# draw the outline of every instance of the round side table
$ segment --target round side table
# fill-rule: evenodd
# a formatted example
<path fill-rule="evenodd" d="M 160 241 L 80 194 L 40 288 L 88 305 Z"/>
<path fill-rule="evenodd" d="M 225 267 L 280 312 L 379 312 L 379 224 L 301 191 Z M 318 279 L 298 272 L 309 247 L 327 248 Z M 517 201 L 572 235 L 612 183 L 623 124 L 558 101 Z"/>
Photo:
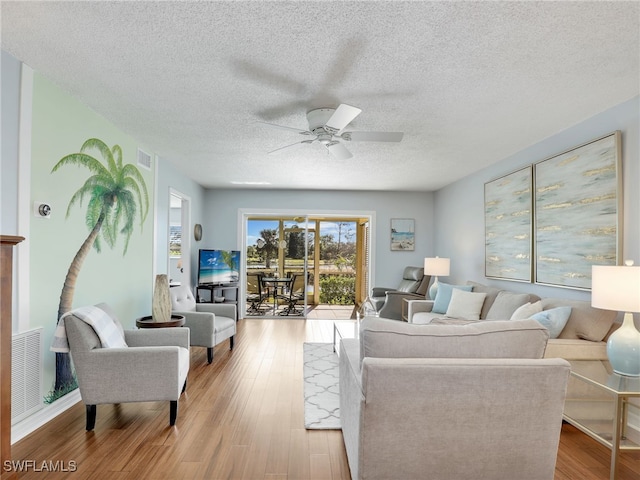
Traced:
<path fill-rule="evenodd" d="M 157 328 L 178 327 L 183 326 L 185 322 L 185 317 L 182 315 L 172 315 L 170 321 L 162 322 L 154 321 L 152 316 L 146 316 L 136 319 L 136 326 L 139 328 Z"/>

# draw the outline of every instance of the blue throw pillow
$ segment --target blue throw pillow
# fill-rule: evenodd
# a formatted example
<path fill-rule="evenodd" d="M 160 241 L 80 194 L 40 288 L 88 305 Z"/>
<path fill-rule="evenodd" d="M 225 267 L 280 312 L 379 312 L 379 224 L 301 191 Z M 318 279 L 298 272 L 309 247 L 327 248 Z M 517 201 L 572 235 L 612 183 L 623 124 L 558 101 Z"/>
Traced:
<path fill-rule="evenodd" d="M 454 285 L 438 282 L 438 287 L 432 310 L 433 314 L 434 313 L 446 314 L 451 298 L 453 289 L 459 289 L 464 291 L 471 292 L 473 287 L 474 286 L 468 285 Z"/>
<path fill-rule="evenodd" d="M 537 321 L 549 330 L 550 338 L 557 338 L 565 326 L 571 313 L 572 308 L 568 306 L 563 307 L 559 307 L 537 313 L 529 317 Z"/>

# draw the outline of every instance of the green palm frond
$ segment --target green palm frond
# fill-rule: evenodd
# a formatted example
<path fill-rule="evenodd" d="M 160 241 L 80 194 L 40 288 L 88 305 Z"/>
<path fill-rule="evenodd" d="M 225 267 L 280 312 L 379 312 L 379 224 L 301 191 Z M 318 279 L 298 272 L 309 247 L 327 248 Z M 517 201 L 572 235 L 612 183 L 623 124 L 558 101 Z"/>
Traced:
<path fill-rule="evenodd" d="M 117 174 L 118 168 L 114 159 L 111 149 L 101 140 L 94 138 L 92 138 L 85 141 L 80 151 L 83 153 L 87 151 L 87 150 L 96 149 L 107 162 L 107 167 L 109 171 L 113 175 Z"/>
<path fill-rule="evenodd" d="M 139 210 L 141 229 L 149 211 L 148 191 L 143 177 L 134 164 L 123 164 L 123 153 L 120 145 L 114 145 L 111 149 L 101 140 L 93 138 L 84 142 L 80 152 L 65 156 L 53 167 L 53 173 L 66 164 L 84 167 L 91 171 L 93 175 L 86 179 L 84 184 L 72 196 L 67 209 L 67 218 L 75 204 L 81 205 L 85 197 L 90 197 L 85 216 L 85 222 L 90 231 L 96 225 L 99 219 L 103 218 L 99 233 L 94 242 L 94 248 L 100 253 L 102 240 L 112 249 L 119 235 L 123 235 L 125 242 L 123 254 L 126 254 L 129 242 Z M 105 159 L 106 165 L 85 152 L 95 150 Z"/>
<path fill-rule="evenodd" d="M 140 223 L 143 224 L 146 219 L 148 213 L 149 205 L 148 193 L 147 191 L 146 184 L 139 170 L 132 164 L 123 165 L 122 171 L 125 176 L 124 180 L 124 185 L 131 190 L 135 190 L 138 195 L 138 200 L 140 204 L 142 213 Z"/>
<path fill-rule="evenodd" d="M 112 148 L 112 154 L 115 161 L 116 162 L 116 166 L 118 170 L 122 170 L 123 155 L 121 147 L 118 145 L 114 145 Z"/>

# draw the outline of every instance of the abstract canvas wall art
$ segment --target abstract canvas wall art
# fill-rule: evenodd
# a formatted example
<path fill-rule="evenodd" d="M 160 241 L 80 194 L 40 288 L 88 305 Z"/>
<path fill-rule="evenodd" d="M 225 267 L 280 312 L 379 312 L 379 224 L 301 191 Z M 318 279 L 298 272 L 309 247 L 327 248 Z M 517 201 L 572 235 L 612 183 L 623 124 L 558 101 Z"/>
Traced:
<path fill-rule="evenodd" d="M 622 193 L 620 139 L 620 132 L 616 132 L 571 150 L 534 164 L 535 258 L 535 283 L 587 290 L 591 288 L 591 265 L 618 265 L 621 248 L 621 211 Z"/>
<path fill-rule="evenodd" d="M 519 170 L 489 182 L 485 183 L 485 273 L 487 277 L 530 282 L 532 269 L 531 262 L 532 209 L 532 170 L 531 165 Z"/>

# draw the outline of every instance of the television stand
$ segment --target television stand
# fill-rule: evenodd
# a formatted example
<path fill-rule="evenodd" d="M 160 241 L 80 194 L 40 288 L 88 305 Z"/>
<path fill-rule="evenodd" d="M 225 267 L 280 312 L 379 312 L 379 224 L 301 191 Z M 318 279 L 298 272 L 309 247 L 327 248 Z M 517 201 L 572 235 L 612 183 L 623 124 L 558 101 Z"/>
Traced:
<path fill-rule="evenodd" d="M 236 284 L 220 285 L 198 285 L 196 288 L 196 303 L 229 303 L 237 305 L 238 303 L 238 295 L 239 288 L 237 282 Z M 216 297 L 225 299 L 221 302 L 215 302 Z M 208 291 L 209 293 L 202 296 L 200 291 Z"/>

